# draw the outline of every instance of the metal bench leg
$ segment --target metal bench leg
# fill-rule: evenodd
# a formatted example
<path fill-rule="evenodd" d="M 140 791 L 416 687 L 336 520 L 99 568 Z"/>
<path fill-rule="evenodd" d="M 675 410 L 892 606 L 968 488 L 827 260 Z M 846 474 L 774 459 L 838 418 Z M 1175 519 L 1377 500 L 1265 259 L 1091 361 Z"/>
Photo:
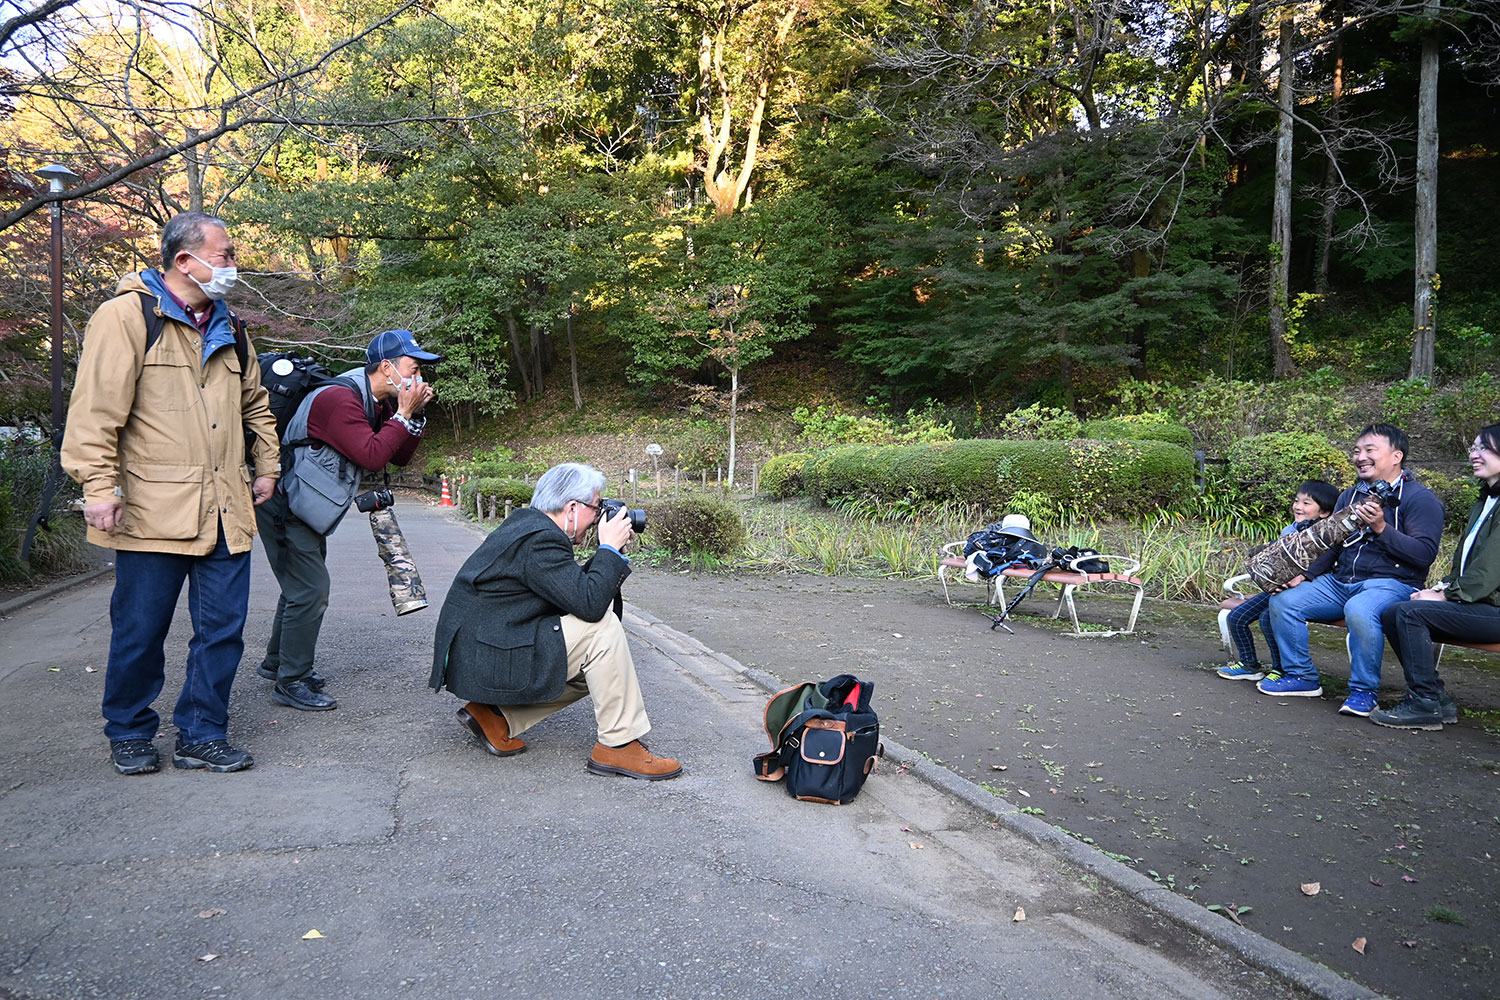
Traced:
<path fill-rule="evenodd" d="M 1051 616 L 1053 620 L 1059 619 L 1065 603 L 1071 608 L 1071 586 L 1065 585 L 1061 590 L 1057 603 Z"/>
<path fill-rule="evenodd" d="M 938 575 L 944 591 L 945 603 L 951 606 L 953 603 L 949 591 L 948 571 L 949 567 L 945 565 L 940 565 L 938 571 Z"/>
<path fill-rule="evenodd" d="M 1076 612 L 1073 593 L 1076 585 L 1068 584 L 1064 586 L 1063 600 L 1066 604 L 1075 635 L 1083 635 Z"/>
<path fill-rule="evenodd" d="M 1126 633 L 1134 633 L 1138 615 L 1143 600 L 1144 592 L 1143 587 L 1136 587 L 1136 594 L 1133 601 L 1132 608 L 1127 624 Z"/>
<path fill-rule="evenodd" d="M 1231 649 L 1232 644 L 1227 621 L 1231 609 L 1221 609 L 1218 615 L 1218 622 L 1222 645 L 1226 649 Z"/>

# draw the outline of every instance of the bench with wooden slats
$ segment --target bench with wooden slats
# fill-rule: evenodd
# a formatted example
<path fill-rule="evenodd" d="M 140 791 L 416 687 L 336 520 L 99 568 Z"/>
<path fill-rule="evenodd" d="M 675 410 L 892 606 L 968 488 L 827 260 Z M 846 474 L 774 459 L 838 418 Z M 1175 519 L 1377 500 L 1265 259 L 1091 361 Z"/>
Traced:
<path fill-rule="evenodd" d="M 1058 619 L 1065 607 L 1073 626 L 1072 637 L 1101 637 L 1133 633 L 1144 596 L 1144 580 L 1133 574 L 1141 568 L 1139 560 L 1127 556 L 1103 555 L 1091 558 L 1102 558 L 1114 566 L 1125 564 L 1126 572 L 1086 573 L 1059 568 L 1047 571 L 1041 578 L 1043 582 L 1059 586 L 1061 590 L 1051 618 Z M 1133 599 L 1126 627 L 1122 630 L 1086 631 L 1080 627 L 1074 600 L 1075 590 L 1095 586 L 1118 586 L 1134 589 Z M 944 589 L 945 602 L 953 604 L 949 584 L 966 581 L 966 562 L 962 550 L 964 542 L 956 541 L 942 546 L 937 573 Z M 1006 579 L 1029 580 L 1035 571 L 1017 567 L 1003 570 L 994 576 L 980 581 L 986 587 L 986 602 L 1002 608 L 1007 604 L 1004 589 Z"/>

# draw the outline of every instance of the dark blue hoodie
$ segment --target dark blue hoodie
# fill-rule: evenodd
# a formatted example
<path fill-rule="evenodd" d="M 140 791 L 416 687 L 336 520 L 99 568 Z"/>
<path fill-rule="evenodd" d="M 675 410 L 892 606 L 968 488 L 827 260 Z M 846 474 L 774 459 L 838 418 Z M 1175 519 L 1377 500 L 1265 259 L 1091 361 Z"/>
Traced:
<path fill-rule="evenodd" d="M 1386 528 L 1379 536 L 1368 530 L 1358 533 L 1351 543 L 1328 552 L 1308 569 L 1309 578 L 1328 572 L 1331 566 L 1335 579 L 1347 584 L 1378 578 L 1396 579 L 1418 589 L 1425 585 L 1427 573 L 1437 553 L 1445 516 L 1444 505 L 1430 490 L 1417 483 L 1405 469 L 1397 483 L 1399 505 L 1386 511 Z M 1369 493 L 1368 483 L 1360 482 L 1339 496 L 1334 510 L 1341 510 Z"/>

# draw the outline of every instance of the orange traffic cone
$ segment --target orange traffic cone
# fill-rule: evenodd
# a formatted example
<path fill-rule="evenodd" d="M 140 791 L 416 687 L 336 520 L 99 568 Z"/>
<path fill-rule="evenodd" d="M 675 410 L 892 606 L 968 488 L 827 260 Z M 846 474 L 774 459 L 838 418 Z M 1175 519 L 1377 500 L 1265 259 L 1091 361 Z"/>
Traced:
<path fill-rule="evenodd" d="M 442 479 L 441 497 L 439 507 L 450 507 L 454 506 L 450 494 L 447 476 L 443 474 Z"/>

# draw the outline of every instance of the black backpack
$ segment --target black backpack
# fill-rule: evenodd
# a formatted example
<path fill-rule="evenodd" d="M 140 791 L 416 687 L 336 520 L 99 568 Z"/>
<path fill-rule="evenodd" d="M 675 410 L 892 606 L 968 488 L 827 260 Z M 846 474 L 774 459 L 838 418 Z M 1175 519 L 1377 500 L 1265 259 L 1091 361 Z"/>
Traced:
<path fill-rule="evenodd" d="M 853 800 L 883 754 L 877 715 L 871 707 L 874 683 L 845 674 L 820 683 L 805 682 L 779 691 L 765 709 L 765 728 L 773 749 L 754 758 L 753 764 L 757 779 L 768 781 L 785 781 L 788 793 L 798 799 L 841 805 Z"/>
<path fill-rule="evenodd" d="M 256 357 L 260 367 L 262 385 L 268 390 L 270 409 L 275 419 L 278 439 L 283 439 L 288 426 L 304 398 L 315 389 L 338 380 L 334 373 L 314 359 L 296 356 L 286 351 L 266 351 Z"/>

